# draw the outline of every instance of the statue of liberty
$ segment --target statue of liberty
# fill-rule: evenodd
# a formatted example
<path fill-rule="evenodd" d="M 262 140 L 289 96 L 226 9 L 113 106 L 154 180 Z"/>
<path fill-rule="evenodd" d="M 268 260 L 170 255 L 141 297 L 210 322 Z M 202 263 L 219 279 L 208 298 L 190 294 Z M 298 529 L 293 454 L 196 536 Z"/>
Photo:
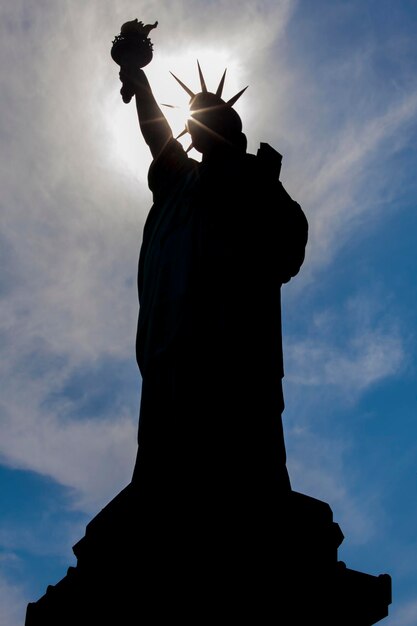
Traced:
<path fill-rule="evenodd" d="M 135 97 L 140 129 L 153 157 L 148 176 L 154 202 L 145 224 L 138 269 L 139 313 L 136 350 L 142 381 L 137 460 L 132 480 L 151 485 L 158 493 L 208 494 L 234 494 L 285 493 L 290 489 L 281 416 L 284 406 L 282 387 L 283 370 L 280 287 L 297 274 L 304 259 L 308 223 L 300 206 L 288 195 L 279 179 L 280 154 L 263 143 L 257 155 L 249 154 L 240 116 L 232 106 L 246 89 L 227 100 L 222 99 L 226 71 L 215 92 L 209 91 L 198 63 L 201 91 L 196 93 L 174 76 L 190 97 L 190 114 L 185 131 L 191 135 L 191 146 L 202 154 L 201 163 L 190 157 L 173 133 L 156 100 L 139 61 L 121 64 L 122 91 Z M 139 25 L 145 41 L 152 26 Z M 137 20 L 124 26 L 138 29 Z"/>
<path fill-rule="evenodd" d="M 387 615 L 391 597 L 390 575 L 373 576 L 347 568 L 336 553 L 344 537 L 328 504 L 293 490 L 287 469 L 282 419 L 284 404 L 282 387 L 283 369 L 281 321 L 281 287 L 298 274 L 304 259 L 309 227 L 304 212 L 279 181 L 281 155 L 267 144 L 261 144 L 257 154 L 249 154 L 241 120 L 233 106 L 245 89 L 229 99 L 223 99 L 225 72 L 214 92 L 209 91 L 198 63 L 201 90 L 197 94 L 177 78 L 190 97 L 190 112 L 185 131 L 191 135 L 191 145 L 201 153 L 201 162 L 191 158 L 176 138 L 155 99 L 143 69 L 153 58 L 149 32 L 157 26 L 135 20 L 125 23 L 113 43 L 112 58 L 121 66 L 122 96 L 126 104 L 135 98 L 140 128 L 153 157 L 148 178 L 154 201 L 144 226 L 138 269 L 139 311 L 136 350 L 142 383 L 137 456 L 130 484 L 91 520 L 82 539 L 73 548 L 78 567 L 70 567 L 67 576 L 35 603 L 29 603 L 25 626 L 160 623 L 177 619 L 187 625 L 211 623 L 301 624 L 318 621 L 324 626 L 359 623 L 370 626 Z"/>

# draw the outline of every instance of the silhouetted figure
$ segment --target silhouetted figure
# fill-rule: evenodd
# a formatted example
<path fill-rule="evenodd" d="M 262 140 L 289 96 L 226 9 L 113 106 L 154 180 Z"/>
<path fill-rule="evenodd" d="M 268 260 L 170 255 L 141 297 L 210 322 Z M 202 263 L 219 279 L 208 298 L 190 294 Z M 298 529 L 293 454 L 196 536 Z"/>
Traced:
<path fill-rule="evenodd" d="M 264 145 L 258 156 L 248 154 L 240 117 L 232 106 L 239 94 L 227 104 L 221 97 L 224 75 L 217 94 L 208 92 L 200 70 L 202 92 L 195 95 L 189 89 L 191 114 L 187 126 L 195 149 L 202 153 L 201 163 L 189 157 L 176 139 L 154 98 L 142 69 L 128 75 L 134 85 L 140 128 L 154 158 L 149 171 L 149 183 L 154 202 L 145 225 L 139 263 L 138 283 L 140 306 L 137 340 L 137 359 L 143 379 L 139 426 L 139 445 L 134 480 L 149 479 L 163 489 L 174 484 L 183 491 L 199 489 L 239 488 L 259 490 L 269 484 L 277 493 L 290 490 L 281 418 L 284 406 L 281 381 L 283 374 L 280 297 L 281 285 L 297 274 L 303 261 L 307 237 L 307 220 L 298 203 L 291 199 L 279 180 L 278 153 Z"/>
<path fill-rule="evenodd" d="M 191 158 L 176 139 L 154 98 L 143 69 L 121 73 L 122 80 L 134 87 L 140 127 L 153 156 L 148 179 L 154 202 L 145 224 L 139 262 L 138 283 L 140 305 L 137 338 L 137 359 L 143 380 L 139 424 L 137 459 L 132 482 L 140 489 L 142 510 L 151 512 L 150 533 L 162 522 L 160 535 L 167 539 L 167 551 L 176 543 L 166 530 L 174 525 L 177 539 L 181 537 L 181 558 L 192 558 L 192 537 L 210 532 L 204 557 L 199 547 L 199 565 L 225 558 L 226 544 L 235 574 L 243 565 L 237 559 L 248 559 L 248 553 L 242 552 L 241 541 L 249 532 L 258 540 L 270 541 L 267 524 L 275 525 L 290 489 L 281 416 L 284 406 L 282 387 L 283 370 L 280 287 L 298 273 L 303 261 L 307 239 L 307 220 L 299 204 L 290 197 L 279 180 L 280 154 L 263 143 L 258 155 L 248 154 L 240 117 L 232 106 L 243 91 L 227 102 L 221 98 L 225 74 L 215 94 L 208 91 L 199 66 L 202 92 L 195 94 L 179 81 L 189 94 L 191 115 L 186 125 L 195 149 L 202 153 L 201 163 Z M 172 519 L 167 510 L 176 511 Z"/>
<path fill-rule="evenodd" d="M 201 163 L 191 158 L 176 139 L 154 98 L 142 68 L 152 60 L 152 45 L 148 36 L 153 26 L 134 20 L 125 24 L 113 43 L 112 57 L 121 67 L 123 102 L 136 98 L 140 127 L 153 156 L 148 179 L 154 202 L 145 224 L 139 261 L 138 282 L 140 305 L 137 336 L 137 359 L 143 380 L 139 422 L 138 453 L 131 483 L 88 523 L 84 537 L 72 547 L 78 563 L 37 601 L 28 605 L 25 626 L 90 626 L 97 624 L 143 625 L 176 621 L 189 626 L 208 623 L 298 625 L 318 622 L 324 626 L 370 626 L 386 616 L 391 599 L 390 575 L 373 576 L 347 568 L 336 553 L 344 537 L 328 504 L 292 490 L 288 476 L 281 414 L 284 409 L 280 287 L 297 274 L 303 262 L 308 231 L 306 216 L 279 181 L 281 155 L 264 143 L 256 155 L 247 153 L 241 120 L 232 106 L 244 90 L 226 102 L 222 99 L 224 74 L 215 93 L 209 93 L 199 66 L 201 93 L 195 94 L 177 79 L 190 96 L 191 116 L 186 125 L 194 147 L 203 154 Z"/>

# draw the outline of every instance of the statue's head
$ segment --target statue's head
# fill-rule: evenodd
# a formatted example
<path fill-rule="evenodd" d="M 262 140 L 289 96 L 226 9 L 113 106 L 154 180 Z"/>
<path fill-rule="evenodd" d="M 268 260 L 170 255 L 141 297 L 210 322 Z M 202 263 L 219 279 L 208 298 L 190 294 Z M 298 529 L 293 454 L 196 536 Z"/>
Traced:
<path fill-rule="evenodd" d="M 209 153 L 214 147 L 223 145 L 241 148 L 246 142 L 242 130 L 242 122 L 240 117 L 232 106 L 247 88 L 242 90 L 227 102 L 221 98 L 226 72 L 224 72 L 216 93 L 208 92 L 199 63 L 198 66 L 202 92 L 195 94 L 175 76 L 174 77 L 191 97 L 189 104 L 190 110 L 190 115 L 186 124 L 186 128 L 181 135 L 188 131 L 191 135 L 192 143 L 189 149 L 193 147 L 204 155 Z"/>
<path fill-rule="evenodd" d="M 211 145 L 224 142 L 234 145 L 239 138 L 242 131 L 242 122 L 240 117 L 236 111 L 216 94 L 209 92 L 201 92 L 191 99 L 190 104 L 190 116 L 186 125 L 192 139 L 193 147 L 199 151 L 204 153 Z"/>

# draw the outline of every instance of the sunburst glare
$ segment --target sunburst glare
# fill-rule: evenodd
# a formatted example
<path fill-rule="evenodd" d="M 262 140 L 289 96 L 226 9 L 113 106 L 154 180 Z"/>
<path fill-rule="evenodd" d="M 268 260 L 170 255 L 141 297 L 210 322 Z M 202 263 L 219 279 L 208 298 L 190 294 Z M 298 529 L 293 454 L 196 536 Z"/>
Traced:
<path fill-rule="evenodd" d="M 193 92 L 198 93 L 201 89 L 197 63 L 199 61 L 208 90 L 215 93 L 225 69 L 227 73 L 223 93 L 224 100 L 228 100 L 238 92 L 244 85 L 246 78 L 241 67 L 228 49 L 188 48 L 181 53 L 165 55 L 156 48 L 152 62 L 144 68 L 155 97 L 176 138 L 184 130 L 189 114 L 189 96 L 173 77 L 170 72 L 179 77 Z M 128 171 L 145 179 L 151 159 L 150 153 L 140 134 L 134 100 L 128 105 L 123 103 L 117 87 L 117 94 L 113 86 L 112 95 L 105 104 L 105 117 L 111 148 L 112 161 Z M 235 107 L 242 116 L 247 105 L 243 97 Z M 190 138 L 188 134 L 178 139 L 186 149 L 190 144 Z M 201 154 L 193 150 L 192 158 L 201 159 Z"/>
<path fill-rule="evenodd" d="M 165 56 L 161 54 L 157 60 L 155 55 L 153 63 L 148 66 L 147 74 L 157 101 L 161 104 L 172 106 L 161 106 L 163 112 L 171 126 L 174 136 L 178 136 L 183 130 L 190 113 L 189 108 L 190 97 L 174 78 L 171 73 L 175 74 L 193 93 L 201 92 L 201 87 L 197 62 L 200 64 L 208 91 L 215 92 L 226 68 L 227 72 L 223 94 L 225 101 L 230 98 L 241 88 L 244 81 L 243 73 L 239 64 L 233 57 L 230 50 L 224 49 L 187 49 L 182 54 Z M 179 139 L 186 148 L 190 143 L 190 137 L 186 135 Z M 200 154 L 193 150 L 193 157 L 201 158 Z M 239 111 L 241 115 L 244 109 L 239 101 Z"/>

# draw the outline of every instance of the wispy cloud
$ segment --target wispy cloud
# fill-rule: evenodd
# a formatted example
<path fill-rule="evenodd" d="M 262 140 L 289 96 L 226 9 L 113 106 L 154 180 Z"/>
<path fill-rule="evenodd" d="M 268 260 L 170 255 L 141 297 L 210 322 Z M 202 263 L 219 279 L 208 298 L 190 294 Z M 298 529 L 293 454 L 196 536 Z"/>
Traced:
<path fill-rule="evenodd" d="M 250 118 L 252 147 L 256 148 L 259 136 L 284 154 L 282 180 L 290 192 L 302 205 L 309 219 L 310 235 L 303 275 L 304 281 L 311 280 L 332 261 L 340 248 L 348 243 L 359 229 L 368 229 L 386 216 L 386 212 L 404 193 L 404 171 L 394 171 L 392 159 L 416 139 L 417 99 L 417 84 L 410 63 L 397 64 L 396 72 L 381 79 L 381 59 L 388 48 L 392 53 L 406 46 L 404 41 L 397 42 L 395 29 L 380 43 L 362 37 L 350 45 L 340 46 L 332 40 L 329 30 L 323 30 L 330 14 L 334 19 L 339 10 L 343 23 L 345 7 L 335 7 L 312 18 L 314 10 L 309 11 L 308 34 L 315 33 L 317 37 L 326 31 L 328 54 L 320 54 L 320 42 L 315 38 L 315 49 L 306 48 L 289 27 L 273 49 L 264 58 L 265 69 L 255 80 L 257 90 L 256 115 Z M 302 6 L 295 17 L 303 23 Z"/>
<path fill-rule="evenodd" d="M 286 342 L 286 378 L 293 383 L 302 386 L 330 386 L 350 403 L 372 385 L 388 377 L 399 373 L 407 358 L 404 341 L 395 318 L 390 318 L 386 311 L 382 316 L 379 303 L 368 295 L 350 299 L 339 311 L 326 311 L 316 312 L 309 327 L 310 335 L 305 338 L 289 338 Z"/>
<path fill-rule="evenodd" d="M 399 322 L 385 301 L 381 301 L 378 290 L 369 290 L 365 295 L 361 292 L 339 306 L 322 310 L 316 305 L 314 314 L 301 332 L 285 336 L 284 347 L 285 366 L 284 391 L 287 406 L 283 417 L 287 435 L 288 465 L 294 488 L 330 503 L 344 532 L 349 538 L 349 545 L 365 545 L 381 533 L 385 518 L 381 505 L 382 494 L 374 484 L 367 489 L 363 465 L 357 462 L 355 452 L 357 433 L 351 432 L 338 417 L 354 410 L 363 395 L 388 378 L 398 376 L 405 370 L 410 358 L 406 345 L 406 338 L 399 326 Z"/>
<path fill-rule="evenodd" d="M 41 381 L 16 376 L 15 379 L 7 378 L 8 391 L 1 406 L 2 417 L 0 429 L 1 433 L 0 453 L 3 462 L 18 469 L 28 469 L 52 478 L 60 484 L 71 489 L 73 494 L 72 505 L 90 513 L 94 512 L 129 482 L 134 462 L 136 445 L 137 417 L 127 410 L 102 418 L 93 416 L 82 419 L 68 418 L 71 401 L 59 403 L 54 412 L 46 406 L 46 389 L 50 390 L 56 386 L 52 375 Z"/>
<path fill-rule="evenodd" d="M 373 332 L 360 332 L 354 337 L 350 339 L 344 347 L 336 348 L 330 343 L 326 343 L 309 339 L 288 345 L 287 350 L 287 365 L 288 379 L 300 385 L 331 385 L 341 389 L 348 394 L 358 394 L 374 383 L 398 372 L 404 358 L 404 352 L 401 338 L 396 335 L 391 335 L 381 331 Z"/>
<path fill-rule="evenodd" d="M 389 626 L 414 626 L 417 622 L 417 600 L 412 600 L 397 607 L 394 600 L 392 607 L 390 610 Z"/>
<path fill-rule="evenodd" d="M 23 626 L 25 619 L 27 602 L 24 591 L 20 586 L 9 582 L 0 571 L 0 622 L 5 626 Z"/>
<path fill-rule="evenodd" d="M 348 537 L 351 544 L 364 545 L 375 535 L 377 525 L 378 509 L 373 502 L 368 501 L 366 504 L 354 495 L 352 471 L 347 476 L 345 460 L 351 444 L 348 439 L 338 440 L 327 437 L 319 436 L 310 428 L 304 425 L 291 426 L 290 422 L 288 429 L 288 467 L 293 489 L 311 496 L 330 504 L 334 515 L 334 521 L 339 524 L 344 535 Z"/>
<path fill-rule="evenodd" d="M 311 267 L 328 263 L 337 248 L 345 243 L 356 229 L 362 227 L 364 219 L 369 219 L 369 211 L 382 217 L 381 204 L 381 189 L 387 185 L 386 171 L 373 171 L 374 162 L 387 161 L 409 138 L 409 124 L 415 120 L 417 111 L 417 89 L 403 96 L 397 101 L 388 103 L 386 111 L 382 114 L 374 114 L 369 112 L 367 117 L 358 121 L 353 116 L 345 127 L 334 134 L 334 145 L 326 147 L 324 159 L 313 159 L 320 165 L 307 181 L 303 176 L 298 178 L 298 191 L 306 207 L 311 207 L 310 232 L 311 249 L 309 260 Z"/>

